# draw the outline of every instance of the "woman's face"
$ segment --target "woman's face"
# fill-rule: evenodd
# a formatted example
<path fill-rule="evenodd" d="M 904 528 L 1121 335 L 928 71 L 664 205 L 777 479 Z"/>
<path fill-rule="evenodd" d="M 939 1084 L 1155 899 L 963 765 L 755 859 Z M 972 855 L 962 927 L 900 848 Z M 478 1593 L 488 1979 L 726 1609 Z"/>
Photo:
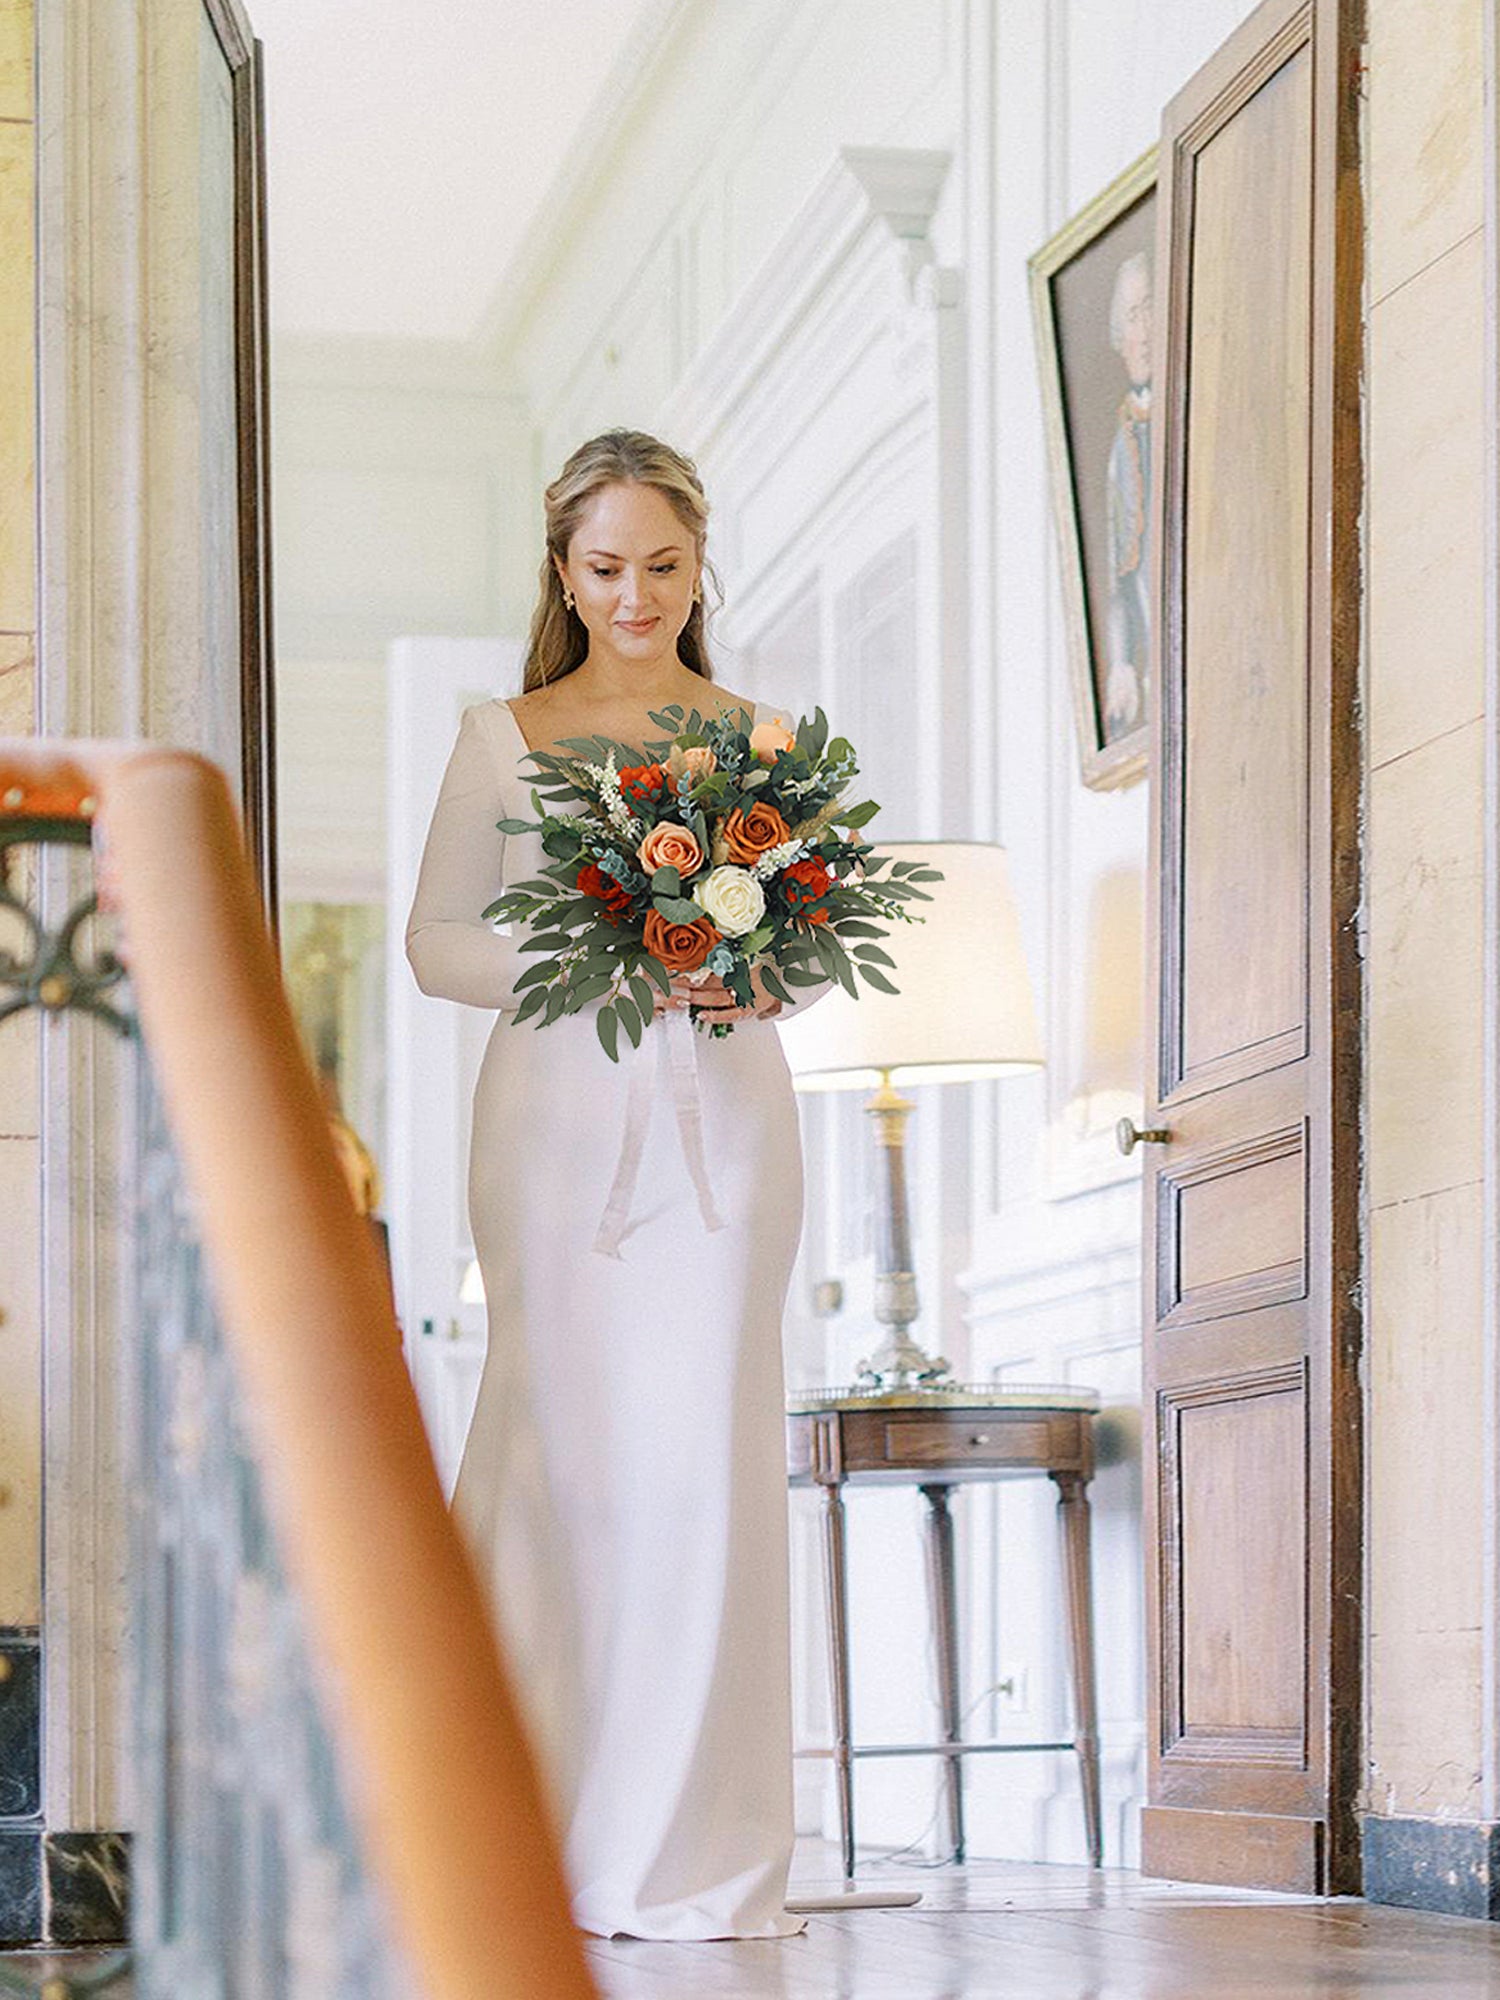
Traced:
<path fill-rule="evenodd" d="M 601 488 L 587 508 L 569 544 L 566 560 L 558 563 L 560 575 L 573 592 L 578 613 L 588 631 L 591 655 L 610 653 L 639 666 L 676 654 L 677 638 L 690 617 L 699 568 L 692 538 L 663 494 L 651 485 L 618 482 Z"/>

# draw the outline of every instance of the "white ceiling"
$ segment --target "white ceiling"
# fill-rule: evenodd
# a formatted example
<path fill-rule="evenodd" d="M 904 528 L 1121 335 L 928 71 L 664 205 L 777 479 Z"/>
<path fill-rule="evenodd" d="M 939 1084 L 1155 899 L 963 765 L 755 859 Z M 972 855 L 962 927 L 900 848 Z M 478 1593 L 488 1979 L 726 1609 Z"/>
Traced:
<path fill-rule="evenodd" d="M 503 282 L 506 267 L 573 142 L 606 120 L 639 24 L 659 9 L 650 0 L 360 0 L 246 0 L 252 25 L 264 48 L 267 134 L 269 298 L 272 329 L 283 334 L 465 339 L 475 332 Z"/>

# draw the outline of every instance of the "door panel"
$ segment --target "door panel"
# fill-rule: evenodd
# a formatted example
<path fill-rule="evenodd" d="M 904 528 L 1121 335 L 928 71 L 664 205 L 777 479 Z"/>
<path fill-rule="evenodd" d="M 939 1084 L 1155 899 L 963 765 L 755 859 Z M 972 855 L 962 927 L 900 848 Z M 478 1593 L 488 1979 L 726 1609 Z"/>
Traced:
<path fill-rule="evenodd" d="M 1147 1872 L 1320 1892 L 1356 1884 L 1359 1483 L 1355 1218 L 1358 988 L 1352 921 L 1358 869 L 1349 863 L 1358 587 L 1358 219 L 1350 7 L 1341 0 L 1269 0 L 1166 111 L 1157 261 L 1167 280 L 1158 351 L 1157 644 L 1152 761 L 1152 1074 L 1147 1125 L 1169 1132 L 1145 1173 L 1145 1376 L 1156 1476 L 1147 1482 L 1152 1711 L 1142 1860 Z"/>
<path fill-rule="evenodd" d="M 1181 1076 L 1204 1079 L 1227 1059 L 1259 1050 L 1267 1063 L 1302 1054 L 1307 987 L 1304 906 L 1308 489 L 1309 173 L 1312 50 L 1306 42 L 1189 159 L 1191 244 L 1188 343 L 1191 395 L 1185 444 L 1184 677 L 1190 688 L 1209 675 L 1214 699 L 1186 705 L 1185 798 L 1174 870 L 1181 880 L 1184 947 L 1180 969 Z M 1246 977 L 1245 949 L 1253 940 L 1253 976 Z"/>

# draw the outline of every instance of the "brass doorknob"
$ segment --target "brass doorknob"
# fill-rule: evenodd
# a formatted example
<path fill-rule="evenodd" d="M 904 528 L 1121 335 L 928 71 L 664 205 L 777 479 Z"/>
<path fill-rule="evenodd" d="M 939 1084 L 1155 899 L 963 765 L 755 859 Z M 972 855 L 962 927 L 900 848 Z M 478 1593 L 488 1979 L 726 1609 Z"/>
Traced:
<path fill-rule="evenodd" d="M 1162 1127 L 1143 1129 L 1137 1128 L 1129 1116 L 1120 1118 L 1116 1126 L 1116 1143 L 1121 1154 L 1128 1157 L 1138 1144 L 1166 1144 L 1172 1139 L 1172 1133 L 1168 1128 Z"/>

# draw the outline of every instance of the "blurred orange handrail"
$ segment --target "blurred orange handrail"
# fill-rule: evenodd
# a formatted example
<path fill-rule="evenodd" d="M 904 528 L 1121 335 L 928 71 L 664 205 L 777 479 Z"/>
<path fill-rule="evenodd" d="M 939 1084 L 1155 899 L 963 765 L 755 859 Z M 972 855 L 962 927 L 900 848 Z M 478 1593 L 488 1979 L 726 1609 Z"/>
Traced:
<path fill-rule="evenodd" d="M 570 1915 L 558 1844 L 477 1577 L 443 1498 L 398 1338 L 386 1279 L 336 1160 L 319 1091 L 301 1050 L 226 783 L 215 765 L 188 753 L 132 745 L 0 739 L 0 814 L 93 819 L 104 836 L 107 896 L 118 915 L 138 1014 L 196 1216 L 285 1563 L 334 1701 L 328 1723 L 342 1753 L 367 1856 L 426 2000 L 588 2000 L 595 1992 Z"/>

